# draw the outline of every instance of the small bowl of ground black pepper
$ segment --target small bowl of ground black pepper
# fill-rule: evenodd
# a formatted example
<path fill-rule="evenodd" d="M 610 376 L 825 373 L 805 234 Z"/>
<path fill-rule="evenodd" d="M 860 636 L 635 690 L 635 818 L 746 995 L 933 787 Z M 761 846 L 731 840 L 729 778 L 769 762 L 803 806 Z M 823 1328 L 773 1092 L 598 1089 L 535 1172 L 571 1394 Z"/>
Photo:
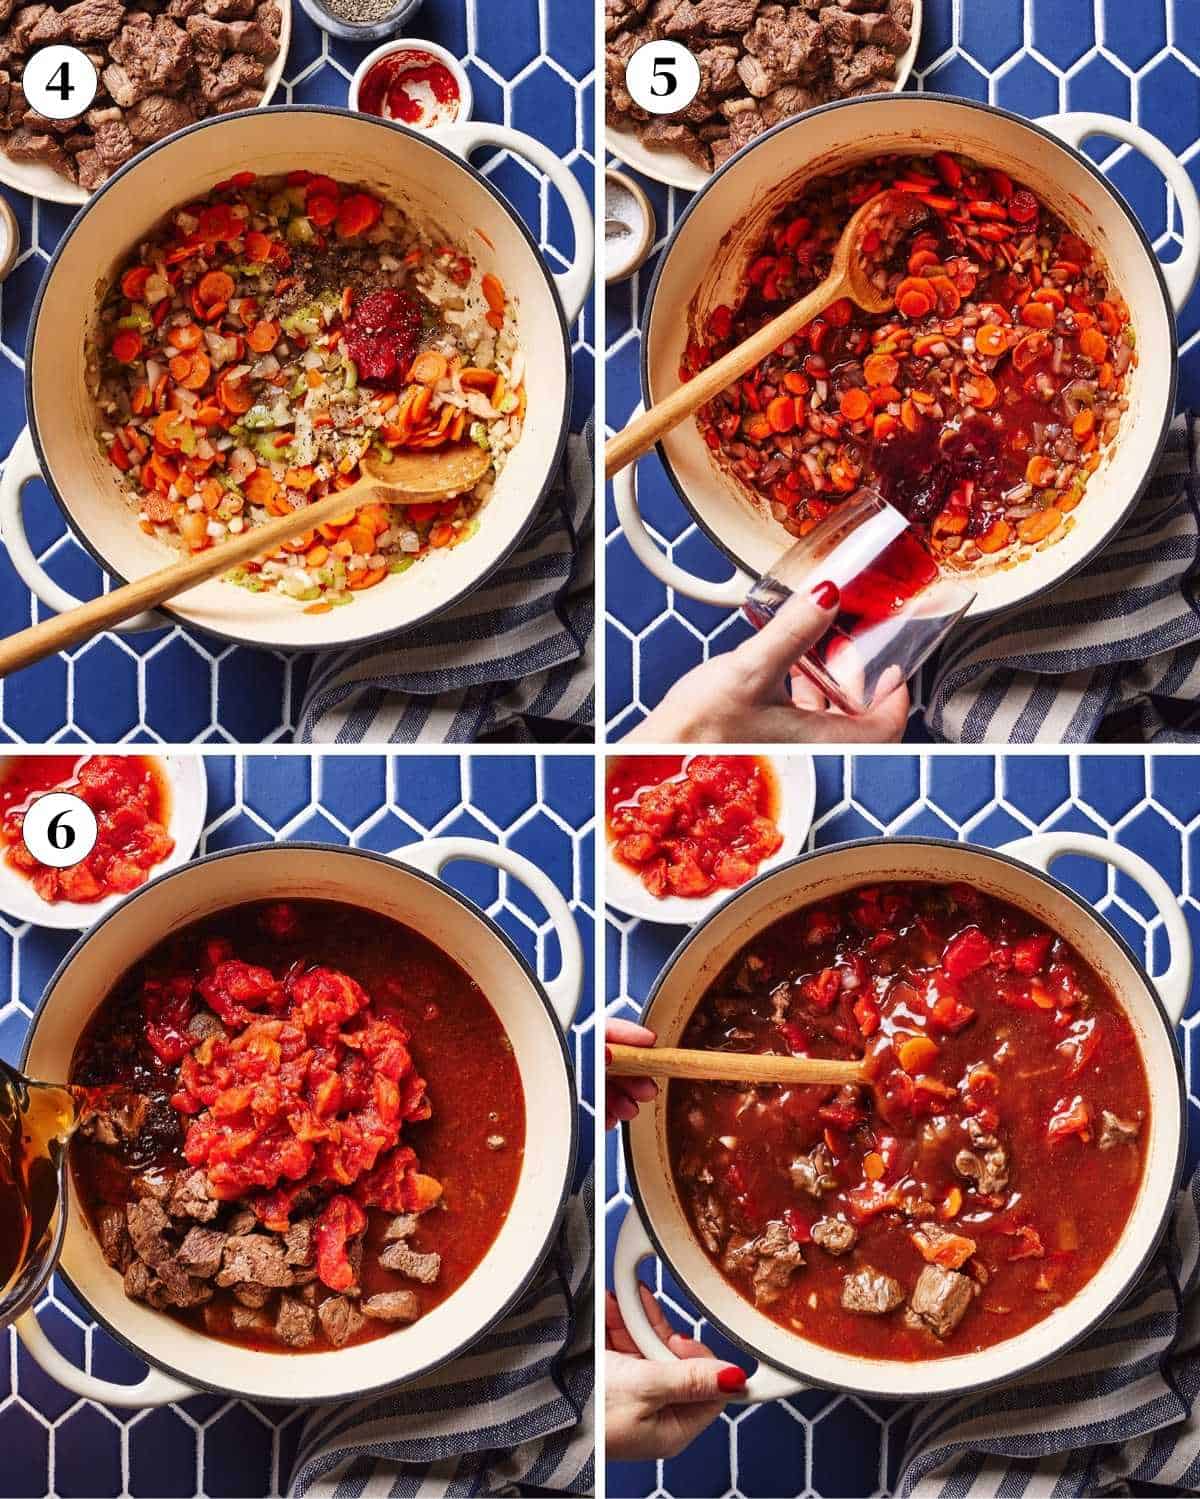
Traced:
<path fill-rule="evenodd" d="M 394 34 L 402 25 L 412 20 L 420 9 L 424 0 L 298 0 L 311 20 L 322 29 L 342 39 L 363 42 L 379 41 Z"/>

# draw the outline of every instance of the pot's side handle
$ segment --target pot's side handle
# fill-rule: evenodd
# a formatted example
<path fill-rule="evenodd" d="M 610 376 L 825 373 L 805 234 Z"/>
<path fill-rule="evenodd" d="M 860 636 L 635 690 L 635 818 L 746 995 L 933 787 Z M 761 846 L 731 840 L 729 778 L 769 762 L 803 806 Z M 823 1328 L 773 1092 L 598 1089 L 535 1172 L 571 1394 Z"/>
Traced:
<path fill-rule="evenodd" d="M 614 1292 L 626 1329 L 644 1357 L 662 1362 L 674 1362 L 676 1357 L 661 1341 L 650 1322 L 642 1303 L 639 1291 L 638 1269 L 642 1262 L 654 1256 L 655 1251 L 636 1208 L 631 1206 L 627 1211 L 619 1232 L 614 1257 Z M 808 1387 L 805 1383 L 768 1364 L 760 1363 L 742 1391 L 729 1397 L 729 1403 L 752 1404 L 784 1398 L 800 1393 Z"/>
<path fill-rule="evenodd" d="M 30 431 L 27 426 L 15 442 L 5 462 L 3 474 L 0 478 L 0 533 L 16 572 L 36 598 L 57 614 L 80 608 L 82 602 L 55 582 L 36 559 L 27 537 L 23 515 L 23 493 L 26 485 L 42 475 Z M 169 622 L 161 615 L 149 610 L 114 627 L 121 633 L 131 633 L 160 627 Z"/>
<path fill-rule="evenodd" d="M 549 876 L 526 857 L 500 845 L 470 837 L 438 837 L 394 850 L 391 856 L 399 862 L 438 877 L 446 864 L 455 859 L 464 859 L 490 865 L 525 884 L 545 907 L 558 938 L 561 957 L 559 972 L 554 979 L 542 981 L 564 1033 L 571 1027 L 581 996 L 584 973 L 583 945 L 570 906 Z"/>
<path fill-rule="evenodd" d="M 614 503 L 620 525 L 631 550 L 644 567 L 665 586 L 701 603 L 733 609 L 740 607 L 754 581 L 738 568 L 728 580 L 717 582 L 704 579 L 685 570 L 665 555 L 652 537 L 641 515 L 637 493 L 637 463 L 628 465 L 612 478 Z M 640 415 L 644 408 L 640 405 L 630 418 Z"/>
<path fill-rule="evenodd" d="M 30 1310 L 16 1320 L 15 1328 L 28 1353 L 47 1375 L 76 1396 L 112 1407 L 127 1408 L 156 1407 L 188 1398 L 197 1394 L 198 1390 L 153 1368 L 148 1369 L 146 1376 L 136 1384 L 126 1385 L 102 1379 L 78 1368 L 55 1347 L 38 1323 L 35 1310 Z"/>
<path fill-rule="evenodd" d="M 595 227 L 587 196 L 569 167 L 546 145 L 525 133 L 486 122 L 475 121 L 438 129 L 435 139 L 465 159 L 480 146 L 495 145 L 526 159 L 547 176 L 564 200 L 572 224 L 575 240 L 574 257 L 568 271 L 553 274 L 568 323 L 573 324 L 583 310 L 592 282 L 595 259 Z"/>
<path fill-rule="evenodd" d="M 1037 122 L 1077 150 L 1088 137 L 1108 136 L 1125 142 L 1151 160 L 1164 175 L 1179 205 L 1182 239 L 1181 252 L 1175 261 L 1161 266 L 1176 313 L 1180 312 L 1190 295 L 1200 274 L 1200 200 L 1187 169 L 1161 140 L 1140 126 L 1119 117 L 1089 112 L 1071 112 L 1042 118 Z"/>
<path fill-rule="evenodd" d="M 1188 926 L 1176 896 L 1163 876 L 1144 858 L 1119 844 L 1096 836 L 1068 831 L 1057 831 L 1038 834 L 1006 844 L 1002 851 L 1048 874 L 1055 859 L 1070 854 L 1096 859 L 1120 871 L 1139 884 L 1154 903 L 1168 936 L 1170 958 L 1166 971 L 1154 981 L 1173 1025 L 1180 1022 L 1190 997 L 1192 970 L 1192 942 Z"/>

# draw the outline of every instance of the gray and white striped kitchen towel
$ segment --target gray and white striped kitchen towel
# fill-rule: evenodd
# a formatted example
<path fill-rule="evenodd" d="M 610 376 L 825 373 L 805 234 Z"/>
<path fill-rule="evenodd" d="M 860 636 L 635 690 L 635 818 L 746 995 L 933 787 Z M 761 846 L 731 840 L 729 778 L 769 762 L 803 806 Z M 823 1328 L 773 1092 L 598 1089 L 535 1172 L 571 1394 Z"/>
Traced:
<path fill-rule="evenodd" d="M 941 650 L 926 697 L 925 723 L 936 739 L 954 742 L 1069 743 L 1115 738 L 1145 742 L 1200 742 L 1200 604 L 1197 591 L 1200 548 L 1200 485 L 1197 481 L 1197 419 L 1193 415 L 1177 418 L 1155 478 L 1134 513 L 1109 546 L 1076 576 L 1028 607 L 959 630 Z"/>
<path fill-rule="evenodd" d="M 592 510 L 594 475 L 591 423 L 583 435 L 570 437 L 564 468 L 520 545 L 483 585 L 436 619 L 381 643 L 317 656 L 307 687 L 295 737 L 302 742 L 464 743 L 499 734 L 516 743 L 533 738 L 531 720 L 587 728 L 594 722 L 594 584 Z"/>
<path fill-rule="evenodd" d="M 378 1496 L 489 1496 L 531 1491 L 580 1495 L 593 1493 L 595 1472 L 593 1405 L 593 1174 L 591 1170 L 570 1200 L 558 1239 L 536 1279 L 511 1312 L 467 1353 L 430 1376 L 395 1391 L 361 1401 L 316 1409 L 304 1427 L 289 1489 L 290 1499 L 310 1496 L 333 1499 L 374 1499 Z"/>
<path fill-rule="evenodd" d="M 1200 1388 L 1200 1170 L 1181 1193 L 1168 1233 L 1142 1280 L 1120 1308 L 1074 1350 L 1028 1379 L 976 1396 L 933 1402 L 919 1409 L 912 1425 L 895 1490 L 900 1499 L 1040 1499 L 1156 1493 L 1177 1494 L 1200 1491 L 1200 1420 L 1194 1408 Z"/>

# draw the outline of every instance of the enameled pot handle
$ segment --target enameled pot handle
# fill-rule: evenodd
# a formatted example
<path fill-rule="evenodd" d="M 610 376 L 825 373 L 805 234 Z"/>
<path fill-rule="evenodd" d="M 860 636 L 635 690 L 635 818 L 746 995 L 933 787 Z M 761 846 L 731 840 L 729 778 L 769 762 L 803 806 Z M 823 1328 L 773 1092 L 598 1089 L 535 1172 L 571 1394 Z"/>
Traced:
<path fill-rule="evenodd" d="M 0 477 L 0 532 L 14 567 L 24 583 L 41 602 L 56 613 L 63 613 L 80 607 L 83 602 L 56 583 L 38 562 L 28 541 L 23 518 L 23 492 L 26 485 L 42 475 L 30 432 L 27 426 L 13 444 Z M 131 633 L 161 627 L 169 622 L 162 615 L 149 610 L 113 627 L 120 633 Z"/>
<path fill-rule="evenodd" d="M 642 1262 L 655 1256 L 655 1250 L 636 1209 L 630 1206 L 620 1227 L 614 1258 L 614 1291 L 626 1329 L 644 1357 L 664 1362 L 673 1362 L 676 1357 L 663 1343 L 649 1321 L 639 1294 L 638 1269 Z M 729 1403 L 752 1404 L 784 1398 L 800 1393 L 809 1387 L 795 1377 L 764 1363 L 760 1363 L 742 1391 L 729 1397 Z"/>
<path fill-rule="evenodd" d="M 1106 136 L 1121 140 L 1151 160 L 1164 175 L 1178 202 L 1182 235 L 1182 248 L 1176 260 L 1161 267 L 1176 313 L 1180 312 L 1190 295 L 1200 274 L 1200 201 L 1187 169 L 1161 140 L 1140 126 L 1122 118 L 1094 112 L 1071 112 L 1041 118 L 1038 123 L 1077 150 L 1091 137 Z"/>
<path fill-rule="evenodd" d="M 631 550 L 644 567 L 664 585 L 698 602 L 715 606 L 735 609 L 740 607 L 754 581 L 738 568 L 728 580 L 717 582 L 704 579 L 683 569 L 665 555 L 652 537 L 641 516 L 637 493 L 637 463 L 631 463 L 612 478 L 614 502 L 619 522 Z M 639 405 L 630 419 L 641 414 L 643 406 Z"/>
<path fill-rule="evenodd" d="M 525 133 L 486 122 L 474 121 L 438 129 L 434 138 L 465 159 L 480 146 L 495 145 L 526 159 L 547 176 L 564 200 L 573 228 L 575 244 L 573 262 L 566 271 L 553 274 L 569 325 L 573 324 L 583 310 L 592 282 L 595 261 L 594 222 L 586 194 L 570 169 L 549 147 Z"/>
<path fill-rule="evenodd" d="M 1136 882 L 1152 900 L 1162 920 L 1168 937 L 1170 958 L 1167 970 L 1153 981 L 1172 1024 L 1180 1023 L 1190 995 L 1192 968 L 1192 944 L 1189 929 L 1176 897 L 1166 880 L 1147 860 L 1119 844 L 1096 836 L 1068 831 L 1058 831 L 1038 834 L 1006 844 L 1002 851 L 1049 874 L 1053 862 L 1064 855 L 1075 855 L 1098 860 L 1115 868 Z"/>
<path fill-rule="evenodd" d="M 76 1396 L 112 1407 L 129 1408 L 155 1407 L 192 1397 L 200 1391 L 150 1367 L 144 1378 L 136 1384 L 128 1385 L 102 1379 L 78 1368 L 55 1347 L 37 1321 L 36 1311 L 30 1310 L 16 1320 L 15 1328 L 28 1353 L 48 1376 Z"/>
<path fill-rule="evenodd" d="M 392 858 L 439 878 L 446 864 L 456 859 L 464 859 L 493 866 L 525 884 L 545 907 L 558 938 L 561 957 L 559 973 L 554 979 L 541 981 L 565 1034 L 571 1026 L 581 997 L 584 972 L 583 946 L 570 906 L 549 876 L 528 859 L 508 848 L 479 839 L 463 837 L 440 837 L 393 850 Z"/>

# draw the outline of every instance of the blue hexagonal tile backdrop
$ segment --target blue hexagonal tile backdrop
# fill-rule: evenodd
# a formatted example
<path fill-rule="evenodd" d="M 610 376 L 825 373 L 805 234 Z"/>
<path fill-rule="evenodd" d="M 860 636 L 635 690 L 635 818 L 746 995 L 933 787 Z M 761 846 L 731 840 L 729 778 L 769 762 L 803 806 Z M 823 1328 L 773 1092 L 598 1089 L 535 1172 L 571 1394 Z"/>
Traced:
<path fill-rule="evenodd" d="M 1200 4 L 1195 0 L 925 0 L 923 33 L 911 87 L 967 96 L 1034 117 L 1069 109 L 1096 111 L 1133 119 L 1160 137 L 1180 156 L 1200 183 Z M 632 557 L 609 500 L 606 517 L 606 652 L 607 714 L 612 737 L 624 736 L 687 669 L 743 640 L 748 628 L 736 615 L 671 594 Z M 639 401 L 640 325 L 657 255 L 634 278 L 608 291 L 606 338 L 607 422 L 619 428 Z M 1176 206 L 1157 169 L 1127 147 L 1100 138 L 1085 148 L 1132 204 L 1163 259 L 1174 259 L 1180 242 Z M 646 522 L 677 562 L 707 578 L 728 577 L 730 563 L 693 524 L 654 456 L 641 464 L 639 491 Z M 1180 404 L 1193 409 L 1200 401 L 1200 290 L 1179 319 L 1182 357 Z M 687 196 L 642 178 L 654 206 L 661 249 L 683 211 Z M 909 738 L 929 738 L 914 711 Z"/>
<path fill-rule="evenodd" d="M 101 743 L 129 741 L 259 743 L 289 739 L 307 675 L 309 658 L 231 646 L 174 626 L 131 636 L 106 636 L 0 682 L 0 741 L 47 742 L 57 737 Z M 535 136 L 561 153 L 591 197 L 594 171 L 593 29 L 577 23 L 580 7 L 590 15 L 588 0 L 427 0 L 405 33 L 439 42 L 465 61 L 474 86 L 476 118 L 507 124 Z M 21 232 L 22 258 L 0 289 L 0 454 L 6 454 L 24 425 L 23 354 L 33 299 L 50 255 L 71 218 L 71 210 L 0 188 L 16 210 Z M 349 77 L 370 47 L 329 38 L 293 3 L 292 38 L 278 101 L 346 105 Z M 508 198 L 531 228 L 554 270 L 568 265 L 572 234 L 565 210 L 541 174 L 508 152 L 479 154 L 473 162 Z M 102 591 L 103 573 L 72 537 L 45 486 L 37 481 L 26 488 L 25 512 L 33 549 L 57 583 L 86 600 Z M 17 576 L 0 542 L 0 634 L 10 633 L 46 615 Z M 573 330 L 575 384 L 573 426 L 577 431 L 594 407 L 594 338 L 589 309 Z"/>
<path fill-rule="evenodd" d="M 583 1000 L 569 1041 L 580 1091 L 580 1180 L 591 1160 L 593 1141 L 592 937 L 594 917 L 593 762 L 590 756 L 403 756 L 208 756 L 208 818 L 200 852 L 271 840 L 308 839 L 388 851 L 431 835 L 464 835 L 502 844 L 533 859 L 569 898 L 583 940 L 588 972 Z M 284 1491 L 305 1411 L 297 1407 L 254 1405 L 206 1394 L 156 1411 L 116 1410 L 75 1399 L 39 1370 L 11 1330 L 1 1335 L 5 1363 L 0 1379 L 0 1499 L 45 1496 L 274 1496 Z M 0 1009 L 0 1055 L 14 1062 L 43 986 L 74 941 L 73 935 L 23 926 L 0 914 L 0 951 L 6 998 Z M 458 861 L 448 866 L 443 878 L 488 911 L 542 975 L 557 972 L 558 949 L 543 910 L 527 891 L 502 873 Z M 41 1313 L 42 1325 L 60 1350 L 101 1377 L 136 1383 L 145 1367 L 93 1323 L 69 1291 L 54 1281 Z"/>
<path fill-rule="evenodd" d="M 811 847 L 863 837 L 900 833 L 967 840 L 994 847 L 1038 831 L 1069 829 L 1109 838 L 1149 859 L 1179 895 L 1195 943 L 1200 940 L 1200 881 L 1194 860 L 1200 829 L 1200 790 L 1194 758 L 1186 756 L 1048 755 L 970 755 L 944 752 L 936 756 L 900 754 L 816 757 L 817 795 Z M 699 1499 L 703 1496 L 868 1496 L 888 1493 L 901 1456 L 913 1407 L 814 1390 L 789 1400 L 753 1407 L 731 1406 L 688 1451 L 670 1462 L 608 1465 L 609 1499 L 647 1495 Z M 1053 871 L 1105 914 L 1154 974 L 1165 970 L 1168 955 L 1161 921 L 1138 886 L 1092 861 L 1072 856 L 1056 860 Z M 609 910 L 606 921 L 607 1013 L 635 1019 L 652 982 L 681 937 L 681 929 L 632 920 Z M 746 1356 L 707 1325 L 671 1278 L 655 1263 L 651 1281 L 675 1324 L 744 1366 Z M 608 1280 L 616 1235 L 630 1201 L 616 1132 L 607 1135 L 607 1206 Z M 1189 1082 L 1200 1059 L 1199 977 L 1181 1033 Z M 1191 1136 L 1190 1169 L 1200 1154 L 1200 1101 L 1193 1086 L 1189 1093 Z"/>

